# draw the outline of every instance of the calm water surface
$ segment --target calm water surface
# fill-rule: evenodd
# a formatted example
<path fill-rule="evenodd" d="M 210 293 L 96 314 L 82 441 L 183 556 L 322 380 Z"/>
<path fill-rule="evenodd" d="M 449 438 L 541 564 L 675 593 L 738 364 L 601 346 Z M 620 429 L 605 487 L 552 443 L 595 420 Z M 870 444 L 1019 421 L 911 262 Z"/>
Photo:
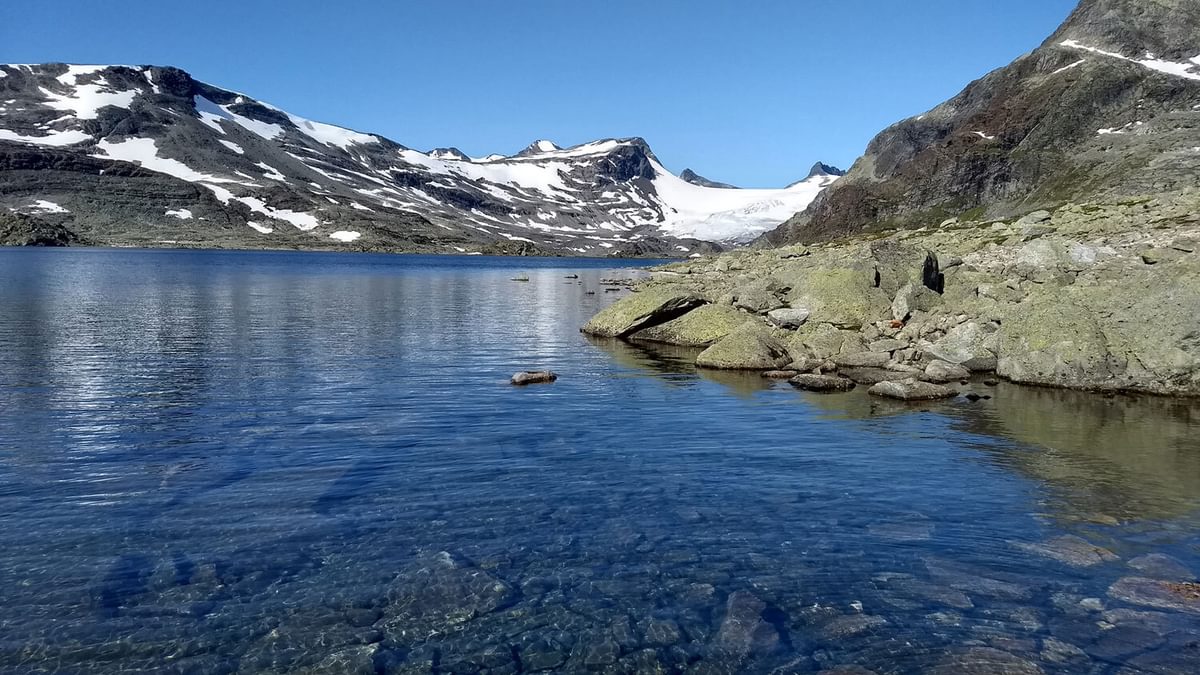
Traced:
<path fill-rule="evenodd" d="M 313 254 L 83 250 L 0 250 L 0 672 L 339 672 L 886 673 L 1190 673 L 1200 671 L 1200 614 L 1196 605 L 1109 591 L 1123 577 L 1186 580 L 1200 565 L 1200 408 L 1177 400 L 1113 398 L 976 383 L 969 387 L 994 398 L 911 407 L 870 400 L 863 392 L 820 397 L 750 375 L 697 372 L 682 352 L 587 340 L 577 327 L 624 292 L 605 293 L 600 278 L 634 274 L 606 261 Z M 562 375 L 555 385 L 513 389 L 506 381 L 514 371 L 544 366 Z"/>

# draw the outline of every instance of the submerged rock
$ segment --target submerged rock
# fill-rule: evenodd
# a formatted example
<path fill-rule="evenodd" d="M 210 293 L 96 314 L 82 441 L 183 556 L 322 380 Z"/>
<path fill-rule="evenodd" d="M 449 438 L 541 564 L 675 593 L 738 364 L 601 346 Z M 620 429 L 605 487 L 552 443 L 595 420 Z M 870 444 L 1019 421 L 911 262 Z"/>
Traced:
<path fill-rule="evenodd" d="M 763 601 L 747 591 L 736 591 L 729 596 L 724 617 L 714 641 L 716 647 L 732 655 L 739 657 L 773 652 L 780 645 L 780 636 L 775 627 L 762 617 L 767 606 Z"/>
<path fill-rule="evenodd" d="M 767 327 L 758 322 L 748 322 L 739 327 L 704 351 L 696 358 L 696 365 L 707 368 L 738 370 L 766 370 L 781 369 L 793 361 L 784 346 L 775 338 Z"/>
<path fill-rule="evenodd" d="M 1036 664 L 1011 653 L 988 647 L 973 647 L 964 651 L 947 655 L 940 660 L 935 666 L 923 672 L 932 675 L 1043 675 L 1044 671 Z"/>
<path fill-rule="evenodd" d="M 1138 571 L 1144 576 L 1158 579 L 1174 581 L 1195 581 L 1196 575 L 1180 561 L 1168 555 L 1157 553 L 1150 553 L 1127 561 L 1128 566 Z"/>
<path fill-rule="evenodd" d="M 670 289 L 648 289 L 624 298 L 598 313 L 582 328 L 583 332 L 602 337 L 626 337 L 640 330 L 672 320 L 707 302 L 696 294 Z"/>
<path fill-rule="evenodd" d="M 405 643 L 415 638 L 423 639 L 434 633 L 447 631 L 455 626 L 505 607 L 515 601 L 516 593 L 510 585 L 452 553 L 443 551 L 417 560 L 394 580 L 388 594 L 389 603 L 385 609 L 385 626 L 397 641 Z"/>
<path fill-rule="evenodd" d="M 1133 604 L 1192 613 L 1200 614 L 1200 584 L 1189 582 L 1175 582 L 1139 577 L 1126 577 L 1117 581 L 1109 588 L 1108 595 L 1114 599 Z"/>
<path fill-rule="evenodd" d="M 1039 544 L 1018 543 L 1017 548 L 1073 566 L 1080 567 L 1087 567 L 1118 560 L 1117 556 L 1107 549 L 1095 545 L 1079 537 L 1072 535 L 1064 535 Z"/>
<path fill-rule="evenodd" d="M 788 369 L 786 370 L 771 370 L 762 372 L 762 377 L 766 379 L 785 380 L 793 378 L 801 373 L 797 370 Z"/>
<path fill-rule="evenodd" d="M 852 380 L 845 378 L 831 375 L 801 374 L 790 379 L 789 383 L 795 388 L 806 391 L 826 393 L 850 391 L 856 387 L 856 383 Z"/>
<path fill-rule="evenodd" d="M 900 381 L 889 381 L 881 382 L 871 387 L 868 393 L 877 396 L 907 401 L 920 401 L 950 398 L 958 396 L 958 392 L 950 388 L 913 379 L 907 379 Z"/>

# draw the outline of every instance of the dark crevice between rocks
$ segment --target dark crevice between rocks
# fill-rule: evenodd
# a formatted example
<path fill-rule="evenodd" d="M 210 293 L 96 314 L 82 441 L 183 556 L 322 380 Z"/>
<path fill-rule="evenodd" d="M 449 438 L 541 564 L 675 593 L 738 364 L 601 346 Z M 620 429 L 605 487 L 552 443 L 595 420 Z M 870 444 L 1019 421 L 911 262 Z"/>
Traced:
<path fill-rule="evenodd" d="M 708 303 L 698 298 L 688 298 L 681 301 L 679 305 L 672 307 L 664 307 L 659 311 L 645 317 L 644 321 L 634 323 L 626 330 L 622 332 L 617 336 L 623 340 L 640 331 L 663 324 L 678 318 Z"/>
<path fill-rule="evenodd" d="M 922 276 L 923 285 L 939 294 L 944 294 L 945 282 L 945 275 L 940 272 L 940 265 L 937 256 L 934 252 L 928 251 L 923 267 Z"/>

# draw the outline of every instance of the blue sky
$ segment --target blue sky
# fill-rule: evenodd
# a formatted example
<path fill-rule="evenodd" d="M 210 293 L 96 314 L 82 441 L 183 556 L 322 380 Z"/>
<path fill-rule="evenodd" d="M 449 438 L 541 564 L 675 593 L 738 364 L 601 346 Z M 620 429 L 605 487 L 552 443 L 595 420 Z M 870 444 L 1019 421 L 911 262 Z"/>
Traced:
<path fill-rule="evenodd" d="M 720 1 L 716 0 L 441 0 L 435 1 L 203 0 L 198 2 L 57 0 L 1 0 L 0 5 L 0 61 L 178 65 L 206 82 L 241 91 L 305 117 L 381 134 L 421 151 L 452 144 L 472 155 L 515 152 L 539 137 L 569 145 L 605 137 L 643 136 L 667 167 L 677 172 L 689 167 L 711 178 L 747 186 L 774 186 L 793 182 L 818 159 L 848 168 L 874 134 L 897 120 L 924 111 L 958 92 L 964 85 L 1038 45 L 1067 17 L 1077 0 L 825 0 Z"/>

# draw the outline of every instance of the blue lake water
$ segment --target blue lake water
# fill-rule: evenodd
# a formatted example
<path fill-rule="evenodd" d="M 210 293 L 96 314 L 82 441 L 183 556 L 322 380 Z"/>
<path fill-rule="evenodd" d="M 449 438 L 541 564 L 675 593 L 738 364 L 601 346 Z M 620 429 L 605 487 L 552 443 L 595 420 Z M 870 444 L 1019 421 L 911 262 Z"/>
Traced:
<path fill-rule="evenodd" d="M 628 291 L 607 292 L 601 278 L 634 276 L 636 262 L 558 259 L 68 249 L 0 251 L 0 672 L 729 673 L 1190 673 L 1200 671 L 1200 605 L 1187 599 L 1189 574 L 1200 568 L 1200 404 L 1179 400 L 1101 396 L 978 383 L 965 387 L 993 398 L 908 407 L 871 399 L 864 393 L 812 396 L 750 374 L 697 372 L 685 351 L 587 339 L 577 330 L 592 314 Z M 512 388 L 510 374 L 549 367 L 562 376 L 552 385 Z M 1180 600 L 1111 589 L 1160 589 L 1171 580 Z"/>

